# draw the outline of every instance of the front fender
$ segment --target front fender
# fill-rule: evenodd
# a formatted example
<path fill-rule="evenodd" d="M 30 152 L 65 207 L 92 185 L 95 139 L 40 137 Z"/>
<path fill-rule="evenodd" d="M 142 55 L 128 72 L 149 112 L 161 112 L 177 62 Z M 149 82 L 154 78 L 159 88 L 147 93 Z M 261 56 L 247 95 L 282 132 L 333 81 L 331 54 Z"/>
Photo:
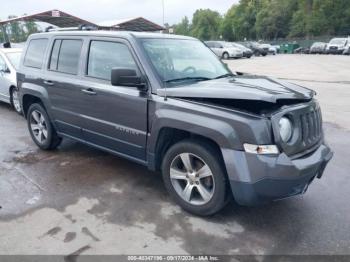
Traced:
<path fill-rule="evenodd" d="M 152 127 L 148 141 L 148 147 L 150 154 L 155 152 L 158 136 L 162 128 L 172 128 L 186 131 L 209 138 L 218 144 L 222 148 L 240 148 L 241 142 L 234 128 L 224 121 L 188 112 L 179 112 L 178 110 L 166 109 L 159 109 L 155 114 L 154 120 L 152 123 Z"/>

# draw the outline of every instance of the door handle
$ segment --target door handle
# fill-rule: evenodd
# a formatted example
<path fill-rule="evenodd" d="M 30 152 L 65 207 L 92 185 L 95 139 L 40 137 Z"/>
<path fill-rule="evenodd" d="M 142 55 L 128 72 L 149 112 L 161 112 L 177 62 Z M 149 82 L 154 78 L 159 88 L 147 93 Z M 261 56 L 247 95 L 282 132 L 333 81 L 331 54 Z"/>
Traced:
<path fill-rule="evenodd" d="M 91 95 L 96 95 L 97 94 L 92 88 L 88 88 L 86 89 L 82 89 L 81 91 L 86 94 Z"/>
<path fill-rule="evenodd" d="M 43 83 L 50 86 L 53 86 L 55 84 L 50 80 L 44 80 Z"/>

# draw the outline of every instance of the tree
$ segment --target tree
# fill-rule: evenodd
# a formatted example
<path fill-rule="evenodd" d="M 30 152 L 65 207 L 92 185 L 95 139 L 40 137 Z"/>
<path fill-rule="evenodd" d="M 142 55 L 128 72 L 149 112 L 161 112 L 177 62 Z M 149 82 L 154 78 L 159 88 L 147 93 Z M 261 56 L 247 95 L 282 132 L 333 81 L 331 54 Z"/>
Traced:
<path fill-rule="evenodd" d="M 294 37 L 305 37 L 309 38 L 314 36 L 329 35 L 350 35 L 350 0 L 240 0 L 238 4 L 234 4 L 226 13 L 222 18 L 218 12 L 207 9 L 205 10 L 200 9 L 195 12 L 191 24 L 187 17 L 184 17 L 180 23 L 174 26 L 176 34 L 191 35 L 197 37 L 203 40 L 213 39 L 218 40 L 221 35 L 223 40 L 234 41 L 248 39 L 252 40 L 259 39 L 270 40 L 279 38 Z"/>
<path fill-rule="evenodd" d="M 293 14 L 297 8 L 297 4 L 295 1 L 285 0 L 271 0 L 263 2 L 262 8 L 258 11 L 255 25 L 257 36 L 258 38 L 267 39 L 272 39 L 283 38 L 287 36 L 290 30 L 290 26 Z"/>
<path fill-rule="evenodd" d="M 37 24 L 33 21 L 26 21 L 24 25 L 24 26 L 26 30 L 26 36 L 28 36 L 34 33 L 40 32 L 39 31 Z"/>
<path fill-rule="evenodd" d="M 198 38 L 202 40 L 209 40 L 218 39 L 220 35 L 219 29 L 221 22 L 222 18 L 220 14 L 218 12 L 210 10 L 211 9 L 199 9 L 194 13 L 192 21 L 191 31 L 191 35 Z"/>
<path fill-rule="evenodd" d="M 175 34 L 188 36 L 191 35 L 190 29 L 191 31 L 189 20 L 186 15 L 179 24 L 175 25 L 174 26 L 174 30 Z"/>

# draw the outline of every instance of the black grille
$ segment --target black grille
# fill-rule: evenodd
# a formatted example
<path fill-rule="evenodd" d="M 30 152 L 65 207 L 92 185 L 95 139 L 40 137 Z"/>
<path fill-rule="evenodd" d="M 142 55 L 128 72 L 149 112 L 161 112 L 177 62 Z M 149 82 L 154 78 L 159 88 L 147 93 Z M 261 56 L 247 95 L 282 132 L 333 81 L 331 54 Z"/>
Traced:
<path fill-rule="evenodd" d="M 300 115 L 301 131 L 301 140 L 305 147 L 308 147 L 313 145 L 317 143 L 320 139 L 322 135 L 322 118 L 321 113 L 319 108 L 315 108 L 315 109 L 304 114 Z"/>

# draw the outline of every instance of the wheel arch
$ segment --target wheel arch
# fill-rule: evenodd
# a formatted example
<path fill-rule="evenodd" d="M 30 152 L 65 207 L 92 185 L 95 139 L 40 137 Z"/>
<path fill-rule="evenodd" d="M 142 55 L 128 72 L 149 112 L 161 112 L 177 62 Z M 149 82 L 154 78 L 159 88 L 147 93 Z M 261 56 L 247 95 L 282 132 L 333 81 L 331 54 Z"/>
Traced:
<path fill-rule="evenodd" d="M 148 152 L 149 165 L 149 169 L 159 171 L 165 154 L 170 147 L 184 140 L 188 140 L 189 139 L 195 142 L 202 143 L 214 149 L 219 157 L 219 159 L 222 163 L 226 173 L 226 168 L 224 164 L 221 148 L 218 142 L 213 139 L 198 132 L 187 131 L 187 130 L 177 128 L 173 127 L 165 126 L 159 130 L 155 144 L 152 152 Z"/>
<path fill-rule="evenodd" d="M 24 94 L 22 98 L 22 108 L 24 116 L 27 118 L 28 109 L 29 109 L 32 104 L 37 103 L 42 104 L 44 107 L 44 104 L 41 98 L 35 95 L 29 94 Z"/>

